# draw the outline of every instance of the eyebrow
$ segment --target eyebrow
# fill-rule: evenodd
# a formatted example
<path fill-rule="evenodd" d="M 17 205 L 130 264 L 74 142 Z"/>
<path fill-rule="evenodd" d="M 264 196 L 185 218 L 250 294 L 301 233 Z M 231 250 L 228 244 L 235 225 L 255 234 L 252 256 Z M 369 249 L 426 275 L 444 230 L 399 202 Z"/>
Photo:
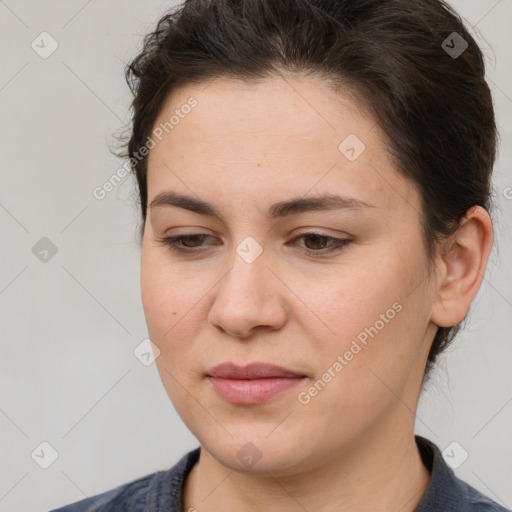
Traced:
<path fill-rule="evenodd" d="M 325 194 L 323 195 L 307 197 L 300 197 L 276 203 L 270 206 L 267 212 L 268 217 L 274 219 L 290 216 L 313 211 L 335 210 L 342 209 L 350 210 L 373 209 L 379 209 L 378 207 L 362 200 L 353 197 L 331 194 Z M 222 214 L 215 206 L 208 202 L 201 199 L 169 191 L 158 194 L 151 202 L 148 208 L 163 207 L 176 207 L 185 209 L 206 216 L 222 218 Z"/>

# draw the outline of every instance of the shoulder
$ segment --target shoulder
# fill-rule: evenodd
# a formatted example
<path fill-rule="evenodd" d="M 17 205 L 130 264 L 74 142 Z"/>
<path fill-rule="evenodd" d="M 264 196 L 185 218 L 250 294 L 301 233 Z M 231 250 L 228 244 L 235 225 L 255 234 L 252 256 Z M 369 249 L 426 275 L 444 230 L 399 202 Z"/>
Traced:
<path fill-rule="evenodd" d="M 166 509 L 170 512 L 177 512 L 182 510 L 182 488 L 187 475 L 199 458 L 200 448 L 197 448 L 185 454 L 173 467 L 165 471 L 158 471 L 118 486 L 112 489 L 50 511 L 51 512 L 123 512 L 128 510 L 132 512 L 146 512 Z"/>
<path fill-rule="evenodd" d="M 108 491 L 84 499 L 53 510 L 51 512 L 100 512 L 123 510 L 128 510 L 136 512 L 144 510 L 149 488 L 152 480 L 159 477 L 164 472 L 160 471 L 118 486 Z"/>
<path fill-rule="evenodd" d="M 415 436 L 417 445 L 424 464 L 430 470 L 431 478 L 425 493 L 414 512 L 512 512 L 505 508 L 464 481 L 456 476 L 453 470 L 444 459 L 440 450 L 433 442 L 420 436 Z"/>
<path fill-rule="evenodd" d="M 468 499 L 468 512 L 510 512 L 510 510 L 500 505 L 499 504 L 483 494 L 476 489 L 465 482 L 462 481 L 462 484 L 466 487 L 467 491 Z"/>

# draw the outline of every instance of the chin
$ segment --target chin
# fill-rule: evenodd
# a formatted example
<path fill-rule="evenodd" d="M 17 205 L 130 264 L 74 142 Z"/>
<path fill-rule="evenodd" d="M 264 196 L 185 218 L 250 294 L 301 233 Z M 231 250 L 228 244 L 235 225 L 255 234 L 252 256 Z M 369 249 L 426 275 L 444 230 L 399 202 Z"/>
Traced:
<path fill-rule="evenodd" d="M 231 470 L 242 473 L 268 476 L 268 472 L 275 476 L 283 476 L 294 473 L 296 469 L 304 463 L 305 452 L 303 443 L 295 442 L 289 434 L 284 438 L 278 435 L 273 439 L 268 436 L 269 429 L 265 429 L 265 433 L 257 434 L 246 433 L 231 437 L 223 436 L 222 441 L 217 437 L 200 444 L 220 463 Z"/>

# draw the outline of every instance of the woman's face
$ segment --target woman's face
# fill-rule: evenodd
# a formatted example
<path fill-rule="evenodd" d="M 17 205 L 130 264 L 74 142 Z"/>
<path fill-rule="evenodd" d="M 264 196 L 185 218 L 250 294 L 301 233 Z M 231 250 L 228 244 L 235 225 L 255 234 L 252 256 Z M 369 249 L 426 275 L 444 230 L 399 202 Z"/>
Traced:
<path fill-rule="evenodd" d="M 419 195 L 416 187 L 393 168 L 378 127 L 346 96 L 314 78 L 276 78 L 250 84 L 226 78 L 177 90 L 164 106 L 154 126 L 148 162 L 148 212 L 143 238 L 141 275 L 142 297 L 150 338 L 161 352 L 156 361 L 164 386 L 179 415 L 204 448 L 224 465 L 240 471 L 264 471 L 284 475 L 349 453 L 367 439 L 377 441 L 411 428 L 429 347 L 436 330 L 431 318 L 434 296 L 421 237 Z M 227 362 L 243 367 L 255 362 L 279 365 L 296 377 L 242 382 L 211 377 L 214 366 Z M 172 204 L 170 193 L 210 206 L 191 209 L 191 203 Z M 174 243 L 183 253 L 164 244 L 160 239 L 188 235 Z M 345 197 L 347 202 L 324 203 L 326 195 Z M 346 241 L 341 247 L 334 239 Z"/>

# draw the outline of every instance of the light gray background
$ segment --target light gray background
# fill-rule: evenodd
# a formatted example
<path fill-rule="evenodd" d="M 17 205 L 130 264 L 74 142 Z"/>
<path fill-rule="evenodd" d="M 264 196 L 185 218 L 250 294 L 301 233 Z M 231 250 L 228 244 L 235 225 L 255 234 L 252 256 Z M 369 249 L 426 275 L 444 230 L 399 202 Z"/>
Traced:
<path fill-rule="evenodd" d="M 147 335 L 140 296 L 139 277 L 140 252 L 135 240 L 139 213 L 130 197 L 134 189 L 130 177 L 102 200 L 93 198 L 92 189 L 103 184 L 124 163 L 110 154 L 106 145 L 129 118 L 128 107 L 131 98 L 123 77 L 124 64 L 138 51 L 143 36 L 172 3 L 159 1 L 54 1 L 0 0 L 0 102 L 1 116 L 0 149 L 1 178 L 0 189 L 1 254 L 0 279 L 1 336 L 0 371 L 0 511 L 42 511 L 90 496 L 157 470 L 166 469 L 198 443 L 177 416 L 161 384 L 155 365 L 145 367 L 132 352 Z M 487 56 L 488 76 L 494 95 L 501 140 L 494 180 L 498 209 L 495 221 L 496 244 L 481 288 L 471 308 L 471 321 L 444 358 L 421 401 L 417 417 L 417 432 L 433 440 L 443 449 L 456 440 L 470 455 L 455 473 L 505 506 L 512 507 L 512 407 L 510 319 L 512 315 L 511 265 L 512 201 L 512 165 L 512 69 L 510 59 L 512 15 L 512 0 L 457 0 L 452 5 L 479 31 L 476 35 Z M 48 31 L 60 46 L 48 59 L 42 59 L 30 46 L 41 31 Z M 45 440 L 58 451 L 58 459 L 47 469 L 40 468 L 30 454 Z M 45 264 L 31 250 L 42 237 L 48 237 L 59 251 Z"/>

